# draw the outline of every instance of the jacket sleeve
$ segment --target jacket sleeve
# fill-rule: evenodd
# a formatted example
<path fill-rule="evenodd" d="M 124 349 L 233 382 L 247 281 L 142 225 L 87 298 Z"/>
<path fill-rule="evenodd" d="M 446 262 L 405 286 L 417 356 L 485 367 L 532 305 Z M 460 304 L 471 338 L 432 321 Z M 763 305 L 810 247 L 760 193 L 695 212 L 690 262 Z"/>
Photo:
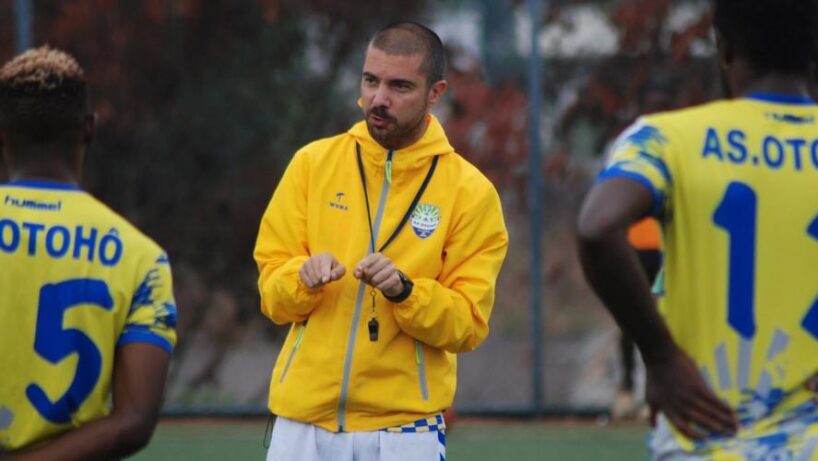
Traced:
<path fill-rule="evenodd" d="M 254 256 L 259 270 L 258 284 L 261 300 L 261 312 L 275 323 L 282 324 L 304 321 L 320 301 L 321 290 L 310 290 L 302 282 L 299 275 L 300 268 L 310 256 L 307 238 L 307 210 L 308 158 L 306 152 L 302 150 L 296 154 L 284 174 L 274 193 L 262 218 L 254 252 Z"/>
<path fill-rule="evenodd" d="M 493 187 L 489 186 L 464 213 L 458 216 L 444 247 L 442 272 L 437 279 L 423 278 L 413 279 L 414 288 L 410 296 L 404 301 L 395 305 L 394 314 L 399 327 L 407 334 L 428 345 L 454 353 L 473 350 L 478 347 L 488 334 L 488 321 L 493 307 L 496 280 L 507 250 L 508 236 L 504 222 L 499 198 Z"/>

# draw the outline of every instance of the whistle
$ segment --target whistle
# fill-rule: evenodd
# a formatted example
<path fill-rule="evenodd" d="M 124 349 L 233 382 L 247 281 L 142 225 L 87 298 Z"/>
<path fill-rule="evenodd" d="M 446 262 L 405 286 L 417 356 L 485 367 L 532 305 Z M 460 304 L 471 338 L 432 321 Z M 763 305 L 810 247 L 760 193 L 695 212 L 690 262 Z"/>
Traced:
<path fill-rule="evenodd" d="M 368 323 L 369 337 L 370 341 L 374 342 L 378 340 L 378 336 L 379 324 L 376 318 L 373 317 Z"/>

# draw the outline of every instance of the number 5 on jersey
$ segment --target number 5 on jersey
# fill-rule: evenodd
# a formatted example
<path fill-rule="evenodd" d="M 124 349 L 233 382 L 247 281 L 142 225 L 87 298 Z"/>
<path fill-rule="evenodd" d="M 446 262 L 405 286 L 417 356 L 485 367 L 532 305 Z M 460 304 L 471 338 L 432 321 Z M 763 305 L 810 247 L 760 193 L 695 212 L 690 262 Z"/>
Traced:
<path fill-rule="evenodd" d="M 66 311 L 81 305 L 91 305 L 110 311 L 113 307 L 113 300 L 106 283 L 100 280 L 90 279 L 74 279 L 58 283 L 44 285 L 40 291 L 34 349 L 42 358 L 55 365 L 73 353 L 78 355 L 77 369 L 73 379 L 65 394 L 52 403 L 43 389 L 36 383 L 29 384 L 26 390 L 26 395 L 31 403 L 44 418 L 55 424 L 71 423 L 71 417 L 88 397 L 97 383 L 101 372 L 102 362 L 100 351 L 93 341 L 78 329 L 63 329 L 63 321 Z"/>

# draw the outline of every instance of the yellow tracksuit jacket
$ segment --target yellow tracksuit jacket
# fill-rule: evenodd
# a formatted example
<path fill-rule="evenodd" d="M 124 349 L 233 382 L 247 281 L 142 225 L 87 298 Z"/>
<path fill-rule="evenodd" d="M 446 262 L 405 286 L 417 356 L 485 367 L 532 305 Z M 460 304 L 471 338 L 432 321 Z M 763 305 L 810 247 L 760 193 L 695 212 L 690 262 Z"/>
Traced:
<path fill-rule="evenodd" d="M 437 118 L 430 115 L 428 129 L 418 143 L 390 153 L 370 137 L 364 121 L 353 126 L 348 132 L 311 143 L 296 152 L 264 213 L 254 253 L 260 272 L 261 311 L 275 323 L 292 325 L 271 376 L 269 407 L 274 414 L 320 426 L 331 431 L 370 431 L 407 423 L 439 412 L 452 404 L 456 383 L 456 353 L 475 349 L 487 336 L 497 277 L 507 249 L 508 238 L 496 189 L 477 169 L 453 151 Z M 373 315 L 371 289 L 351 275 L 356 264 L 370 252 L 370 235 L 364 192 L 356 154 L 356 143 L 360 146 L 377 249 L 388 240 L 407 211 L 430 168 L 433 157 L 438 156 L 438 165 L 411 218 L 383 253 L 414 281 L 413 293 L 404 302 L 393 304 L 376 291 L 374 313 L 380 325 L 378 341 L 370 341 L 367 325 Z M 348 270 L 343 278 L 311 293 L 300 280 L 299 269 L 310 256 L 324 252 L 331 252 Z"/>

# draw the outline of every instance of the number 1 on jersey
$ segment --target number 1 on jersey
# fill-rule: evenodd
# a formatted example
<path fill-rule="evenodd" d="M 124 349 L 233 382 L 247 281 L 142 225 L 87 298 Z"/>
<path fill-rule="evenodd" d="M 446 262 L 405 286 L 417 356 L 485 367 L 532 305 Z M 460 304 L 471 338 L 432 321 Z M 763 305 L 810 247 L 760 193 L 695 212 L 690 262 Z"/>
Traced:
<path fill-rule="evenodd" d="M 755 269 L 757 198 L 753 189 L 747 185 L 739 182 L 731 182 L 721 202 L 713 215 L 713 220 L 717 226 L 724 229 L 729 234 L 728 287 L 728 322 L 744 339 L 752 339 L 756 330 L 754 310 Z"/>
<path fill-rule="evenodd" d="M 749 186 L 740 182 L 731 182 L 722 200 L 713 215 L 713 222 L 728 233 L 730 239 L 728 269 L 728 322 L 744 339 L 751 339 L 756 331 L 754 307 L 757 206 L 757 197 L 755 191 Z M 816 297 L 802 321 L 802 327 L 818 341 L 818 297 Z M 816 216 L 807 228 L 807 232 L 813 239 L 818 240 L 818 216 Z"/>
<path fill-rule="evenodd" d="M 818 341 L 818 296 L 814 301 L 802 322 L 802 327 L 812 335 Z M 814 239 L 818 240 L 818 217 L 817 215 L 807 229 L 808 234 Z"/>

